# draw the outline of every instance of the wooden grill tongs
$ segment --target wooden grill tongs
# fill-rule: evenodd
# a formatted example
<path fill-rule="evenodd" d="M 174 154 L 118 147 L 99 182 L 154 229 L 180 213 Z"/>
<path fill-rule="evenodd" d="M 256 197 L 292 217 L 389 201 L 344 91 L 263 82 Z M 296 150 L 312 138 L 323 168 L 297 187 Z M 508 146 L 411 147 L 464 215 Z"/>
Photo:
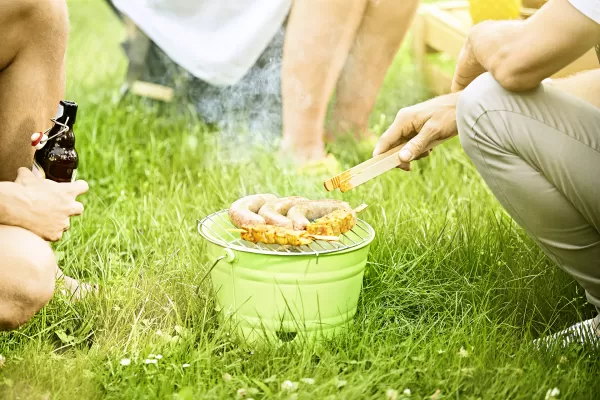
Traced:
<path fill-rule="evenodd" d="M 341 192 L 346 192 L 400 165 L 401 163 L 399 156 L 400 151 L 406 143 L 403 143 L 387 151 L 349 169 L 336 176 L 329 179 L 324 182 L 324 186 L 327 191 L 331 191 L 339 188 Z M 426 150 L 430 150 L 447 139 L 440 141 L 434 141 Z"/>

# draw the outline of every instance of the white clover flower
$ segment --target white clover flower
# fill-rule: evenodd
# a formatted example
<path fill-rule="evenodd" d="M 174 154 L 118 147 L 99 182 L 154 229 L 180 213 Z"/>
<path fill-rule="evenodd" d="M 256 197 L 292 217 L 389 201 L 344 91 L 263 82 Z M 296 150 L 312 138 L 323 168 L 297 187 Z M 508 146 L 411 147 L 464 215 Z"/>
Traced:
<path fill-rule="evenodd" d="M 556 388 L 550 389 L 548 390 L 545 397 L 545 400 L 554 400 L 560 395 L 560 391 L 559 389 L 555 387 Z"/>
<path fill-rule="evenodd" d="M 190 364 L 188 363 L 186 363 L 182 365 L 182 368 L 186 368 L 190 367 Z"/>
<path fill-rule="evenodd" d="M 403 392 L 404 395 L 409 396 L 411 395 L 411 390 L 407 388 L 407 390 L 406 388 Z"/>
<path fill-rule="evenodd" d="M 345 386 L 346 386 L 347 382 L 346 380 L 341 380 L 336 378 L 336 380 L 335 382 L 338 389 L 340 389 Z"/>
<path fill-rule="evenodd" d="M 296 391 L 298 388 L 298 382 L 294 382 L 287 380 L 285 380 L 281 385 L 282 390 L 289 391 Z"/>
<path fill-rule="evenodd" d="M 241 388 L 237 390 L 237 395 L 240 397 L 245 397 L 246 395 L 246 390 L 242 388 Z"/>
<path fill-rule="evenodd" d="M 222 379 L 226 381 L 230 381 L 232 380 L 232 376 L 228 373 L 224 373 L 222 377 L 224 378 Z"/>
<path fill-rule="evenodd" d="M 157 364 L 158 361 L 155 359 L 145 359 L 144 362 L 146 364 Z"/>
<path fill-rule="evenodd" d="M 314 385 L 315 384 L 315 380 L 311 378 L 302 378 L 301 381 L 306 384 L 310 385 Z"/>
<path fill-rule="evenodd" d="M 127 358 L 124 358 L 120 360 L 120 365 L 123 366 L 129 366 L 131 363 L 131 359 Z"/>
<path fill-rule="evenodd" d="M 398 391 L 393 389 L 389 389 L 387 390 L 386 391 L 386 400 L 397 400 L 398 398 Z"/>
<path fill-rule="evenodd" d="M 465 358 L 469 356 L 469 352 L 463 347 L 461 347 L 458 353 L 458 354 L 461 358 Z"/>

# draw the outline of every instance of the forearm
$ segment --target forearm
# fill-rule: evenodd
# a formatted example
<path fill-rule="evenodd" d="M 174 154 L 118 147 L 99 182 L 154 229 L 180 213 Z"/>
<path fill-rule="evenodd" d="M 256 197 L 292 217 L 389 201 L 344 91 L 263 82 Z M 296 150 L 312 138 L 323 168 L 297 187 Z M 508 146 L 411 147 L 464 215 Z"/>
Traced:
<path fill-rule="evenodd" d="M 576 96 L 599 108 L 600 108 L 600 68 L 598 69 L 586 71 L 564 78 L 552 80 L 548 84 L 561 90 Z"/>
<path fill-rule="evenodd" d="M 484 69 L 490 72 L 499 83 L 508 90 L 520 91 L 534 88 L 544 79 L 554 74 L 578 58 L 600 41 L 600 26 L 582 14 L 566 0 L 555 0 L 550 2 L 530 18 L 523 21 L 490 21 L 476 25 L 469 34 L 468 40 L 475 57 Z"/>

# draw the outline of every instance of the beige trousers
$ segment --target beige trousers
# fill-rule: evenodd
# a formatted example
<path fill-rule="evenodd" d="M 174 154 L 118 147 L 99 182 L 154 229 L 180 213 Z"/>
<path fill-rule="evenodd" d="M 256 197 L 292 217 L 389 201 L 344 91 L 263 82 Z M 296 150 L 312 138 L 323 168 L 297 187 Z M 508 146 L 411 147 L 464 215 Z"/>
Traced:
<path fill-rule="evenodd" d="M 515 93 L 504 90 L 488 72 L 476 79 L 461 95 L 457 109 L 457 123 L 462 146 L 493 193 L 512 218 L 539 244 L 548 257 L 576 279 L 585 289 L 588 301 L 600 309 L 600 109 L 578 98 L 545 84 L 527 93 Z"/>

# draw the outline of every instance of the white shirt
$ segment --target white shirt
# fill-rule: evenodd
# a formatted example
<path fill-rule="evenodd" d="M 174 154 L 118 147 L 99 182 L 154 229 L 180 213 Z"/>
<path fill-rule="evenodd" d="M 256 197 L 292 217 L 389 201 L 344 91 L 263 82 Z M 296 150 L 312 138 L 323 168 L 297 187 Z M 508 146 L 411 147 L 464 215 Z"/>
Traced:
<path fill-rule="evenodd" d="M 572 5 L 582 13 L 600 25 L 600 0 L 568 0 Z"/>
<path fill-rule="evenodd" d="M 290 9 L 292 0 L 113 0 L 116 8 L 133 20 L 140 29 L 176 63 L 196 77 L 216 86 L 232 85 L 239 81 L 250 69 L 268 45 L 283 23 Z"/>

